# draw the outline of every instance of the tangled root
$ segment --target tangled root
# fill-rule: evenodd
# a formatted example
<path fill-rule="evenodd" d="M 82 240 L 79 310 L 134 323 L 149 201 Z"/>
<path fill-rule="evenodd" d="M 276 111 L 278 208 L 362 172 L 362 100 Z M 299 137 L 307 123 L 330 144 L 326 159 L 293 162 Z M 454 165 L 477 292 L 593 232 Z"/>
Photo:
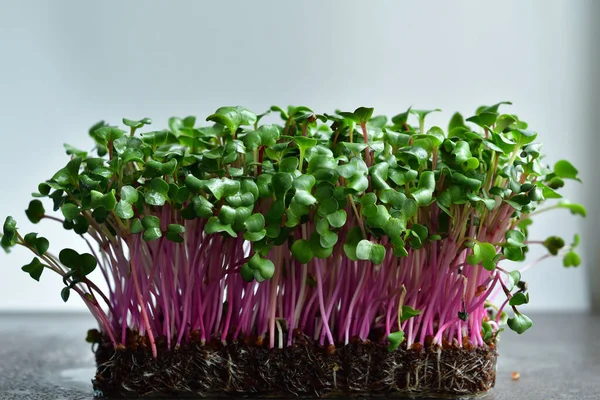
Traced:
<path fill-rule="evenodd" d="M 218 339 L 206 344 L 191 342 L 169 351 L 164 343 L 159 346 L 158 360 L 153 358 L 149 348 L 143 346 L 117 351 L 105 343 L 96 350 L 97 372 L 93 387 L 105 396 L 115 397 L 132 396 L 155 397 L 159 396 L 214 397 L 231 395 L 288 398 L 303 397 L 402 396 L 459 396 L 483 394 L 494 386 L 497 354 L 494 347 L 470 348 L 426 346 L 418 350 L 399 349 L 388 353 L 386 346 L 367 341 L 339 347 L 330 355 L 307 336 L 302 336 L 294 341 L 292 346 L 281 349 L 271 349 L 235 341 L 224 346 Z"/>

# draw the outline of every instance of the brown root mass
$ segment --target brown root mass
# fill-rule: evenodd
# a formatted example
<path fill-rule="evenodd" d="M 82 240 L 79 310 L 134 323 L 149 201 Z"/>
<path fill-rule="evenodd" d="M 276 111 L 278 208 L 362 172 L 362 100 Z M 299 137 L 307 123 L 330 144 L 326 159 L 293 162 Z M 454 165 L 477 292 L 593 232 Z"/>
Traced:
<path fill-rule="evenodd" d="M 358 342 L 328 350 L 318 345 L 312 339 L 300 334 L 290 347 L 269 349 L 263 346 L 257 346 L 254 341 L 237 341 L 224 345 L 218 339 L 205 344 L 192 340 L 177 349 L 168 350 L 164 338 L 158 340 L 158 359 L 153 359 L 149 346 L 145 346 L 145 337 L 129 342 L 126 348 L 116 351 L 105 341 L 96 349 L 97 373 L 93 383 L 96 390 L 109 397 L 150 397 L 171 396 L 194 397 L 221 397 L 230 396 L 292 398 L 297 397 L 335 397 L 342 398 L 366 396 L 473 396 L 482 394 L 492 388 L 495 382 L 497 353 L 493 345 L 479 348 L 459 348 L 455 346 L 415 346 L 409 350 L 401 348 L 389 353 L 385 345 L 369 342 Z"/>

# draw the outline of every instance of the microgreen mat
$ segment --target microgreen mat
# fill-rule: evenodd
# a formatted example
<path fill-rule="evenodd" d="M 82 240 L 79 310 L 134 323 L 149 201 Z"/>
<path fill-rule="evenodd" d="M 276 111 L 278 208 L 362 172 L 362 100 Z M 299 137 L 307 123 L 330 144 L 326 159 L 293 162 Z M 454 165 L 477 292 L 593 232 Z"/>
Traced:
<path fill-rule="evenodd" d="M 536 132 L 515 115 L 499 113 L 502 103 L 478 108 L 471 118 L 454 113 L 446 129 L 426 125 L 426 117 L 435 110 L 408 110 L 388 119 L 363 106 L 352 112 L 318 114 L 306 107 L 273 108 L 260 116 L 242 107 L 220 107 L 202 127 L 195 117 L 171 118 L 166 130 L 151 131 L 151 119 L 123 120 L 123 128 L 99 122 L 88 131 L 96 146 L 89 152 L 65 145 L 70 161 L 39 187 L 25 213 L 31 222 L 54 220 L 89 244 L 89 254 L 66 248 L 51 254 L 48 240 L 33 233 L 21 234 L 13 217 L 5 219 L 1 244 L 7 250 L 18 244 L 34 252 L 33 260 L 21 269 L 38 281 L 46 269 L 63 277 L 62 300 L 67 301 L 72 293 L 81 297 L 115 347 L 125 342 L 127 327 L 147 336 L 155 353 L 156 336 L 166 336 L 169 346 L 178 345 L 197 332 L 203 341 L 216 337 L 224 341 L 253 336 L 266 339 L 270 347 L 291 345 L 296 328 L 327 346 L 345 344 L 355 337 L 363 340 L 379 329 L 391 352 L 403 344 L 447 341 L 458 345 L 485 346 L 494 341 L 503 324 L 522 334 L 533 322 L 517 309 L 530 301 L 519 271 L 502 268 L 504 260 L 523 261 L 531 244 L 545 245 L 549 256 L 561 256 L 565 267 L 579 266 L 578 236 L 570 243 L 557 236 L 535 241 L 527 239 L 531 215 L 560 208 L 585 217 L 585 207 L 563 199 L 559 191 L 566 180 L 579 180 L 577 169 L 566 160 L 545 164 Z M 88 276 L 99 268 L 109 287 L 105 293 Z M 499 308 L 488 301 L 497 291 L 507 299 Z M 60 216 L 49 214 L 40 199 L 48 198 L 46 205 Z M 507 319 L 504 308 L 511 307 L 513 316 Z M 282 123 L 264 123 L 281 117 Z"/>

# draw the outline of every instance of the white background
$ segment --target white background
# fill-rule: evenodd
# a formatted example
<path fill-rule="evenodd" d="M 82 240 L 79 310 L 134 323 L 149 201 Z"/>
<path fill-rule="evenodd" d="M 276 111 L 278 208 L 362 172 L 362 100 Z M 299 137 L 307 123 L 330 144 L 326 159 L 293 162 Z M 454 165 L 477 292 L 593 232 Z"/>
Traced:
<path fill-rule="evenodd" d="M 589 27 L 590 1 L 512 1 L 492 2 L 470 1 L 268 1 L 126 1 L 81 2 L 73 1 L 4 1 L 0 7 L 0 217 L 13 214 L 25 232 L 34 229 L 50 238 L 53 251 L 68 246 L 85 249 L 75 236 L 49 221 L 34 227 L 23 214 L 33 190 L 67 162 L 63 141 L 84 149 L 92 146 L 86 130 L 100 119 L 119 124 L 122 118 L 152 117 L 155 129 L 165 128 L 168 116 L 207 115 L 222 105 L 243 105 L 259 113 L 273 105 L 304 104 L 320 112 L 330 112 L 337 108 L 351 110 L 360 105 L 375 107 L 377 113 L 395 114 L 412 105 L 418 108 L 442 108 L 444 113 L 431 119 L 430 123 L 443 124 L 456 109 L 470 115 L 478 105 L 510 100 L 515 104 L 507 110 L 528 121 L 544 143 L 549 164 L 563 157 L 574 161 L 589 184 L 594 182 L 585 141 L 591 108 L 587 105 L 591 39 Z M 38 284 L 19 269 L 33 257 L 19 248 L 8 255 L 0 254 L 0 310 L 52 310 L 81 309 L 83 304 L 72 299 L 65 306 L 60 298 L 61 281 L 46 271 Z M 589 308 L 588 265 L 584 256 L 584 265 L 577 270 L 565 270 L 557 258 L 548 261 L 527 272 L 532 301 L 527 310 L 556 309 L 583 310 Z M 551 234 L 564 234 L 569 240 L 584 224 L 564 210 L 538 217 L 530 238 L 542 239 Z M 570 183 L 567 188 L 571 201 L 585 201 L 584 187 Z M 582 241 L 591 250 L 590 236 Z"/>

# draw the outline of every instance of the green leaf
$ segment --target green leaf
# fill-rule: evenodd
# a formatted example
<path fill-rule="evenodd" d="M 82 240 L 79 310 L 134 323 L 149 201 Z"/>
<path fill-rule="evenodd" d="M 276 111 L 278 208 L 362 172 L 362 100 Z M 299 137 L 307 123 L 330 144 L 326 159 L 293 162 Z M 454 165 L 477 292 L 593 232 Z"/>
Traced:
<path fill-rule="evenodd" d="M 516 247 L 504 247 L 503 252 L 504 256 L 509 260 L 514 261 L 523 261 L 525 258 L 524 253 L 522 248 Z"/>
<path fill-rule="evenodd" d="M 410 107 L 408 110 L 402 113 L 398 114 L 393 117 L 392 118 L 392 122 L 395 126 L 399 126 L 401 127 L 407 123 L 408 117 L 411 111 Z"/>
<path fill-rule="evenodd" d="M 518 270 L 514 270 L 509 272 L 508 273 L 509 281 L 507 286 L 509 291 L 513 291 L 512 290 L 521 280 L 521 275 L 519 271 Z"/>
<path fill-rule="evenodd" d="M 134 212 L 131 204 L 127 202 L 124 200 L 120 200 L 117 205 L 115 209 L 115 212 L 117 216 L 123 219 L 129 219 L 133 217 L 134 216 Z"/>
<path fill-rule="evenodd" d="M 576 248 L 580 243 L 580 241 L 581 239 L 579 234 L 575 234 L 574 237 L 572 245 L 571 243 L 571 248 Z"/>
<path fill-rule="evenodd" d="M 496 248 L 490 243 L 478 242 L 473 245 L 473 254 L 467 257 L 467 262 L 472 265 L 476 265 L 481 263 L 484 268 L 491 271 L 496 267 L 495 256 L 496 258 Z"/>
<path fill-rule="evenodd" d="M 482 324 L 483 340 L 484 342 L 488 342 L 493 336 L 493 331 L 491 325 L 490 326 L 489 322 L 483 321 Z"/>
<path fill-rule="evenodd" d="M 144 154 L 140 151 L 141 150 L 128 148 L 123 153 L 121 157 L 122 157 L 123 163 L 136 162 L 141 162 L 145 161 L 143 160 Z"/>
<path fill-rule="evenodd" d="M 160 219 L 155 216 L 148 215 L 144 217 L 141 221 L 141 223 L 144 229 L 143 238 L 146 241 L 150 241 L 155 240 L 162 237 L 162 232 L 160 228 Z"/>
<path fill-rule="evenodd" d="M 148 215 L 143 218 L 141 222 L 143 226 L 145 229 L 154 228 L 160 228 L 160 219 L 157 217 L 152 215 Z"/>
<path fill-rule="evenodd" d="M 61 211 L 66 220 L 71 221 L 75 219 L 79 214 L 80 210 L 78 206 L 72 203 L 66 203 L 62 206 Z"/>
<path fill-rule="evenodd" d="M 87 275 L 91 273 L 96 268 L 97 264 L 97 260 L 92 255 L 88 253 L 84 253 L 79 256 L 79 262 L 78 260 L 79 265 L 77 269 L 84 275 Z"/>
<path fill-rule="evenodd" d="M 587 213 L 586 208 L 582 205 L 577 203 L 573 203 L 566 201 L 560 201 L 557 205 L 558 208 L 565 208 L 570 210 L 572 214 L 577 215 L 579 215 L 583 217 L 586 217 Z"/>
<path fill-rule="evenodd" d="M 113 188 L 109 193 L 105 194 L 98 191 L 92 190 L 90 191 L 91 199 L 90 205 L 92 209 L 103 207 L 108 211 L 113 210 L 116 206 L 117 200 L 116 202 L 115 192 Z"/>
<path fill-rule="evenodd" d="M 34 257 L 30 263 L 26 265 L 24 265 L 21 269 L 25 272 L 29 274 L 34 280 L 39 281 L 40 278 L 44 268 L 44 266 L 37 257 Z"/>
<path fill-rule="evenodd" d="M 144 118 L 140 120 L 133 120 L 125 118 L 122 119 L 123 124 L 129 127 L 136 128 L 140 128 L 144 126 L 144 125 L 148 125 L 152 124 L 152 120 L 149 118 Z"/>
<path fill-rule="evenodd" d="M 393 332 L 388 335 L 387 339 L 389 343 L 388 348 L 387 348 L 389 352 L 391 352 L 397 349 L 401 344 L 404 340 L 405 336 L 403 330 L 398 330 L 400 331 Z"/>
<path fill-rule="evenodd" d="M 131 224 L 130 231 L 132 234 L 136 234 L 142 232 L 144 228 L 139 218 L 136 218 L 132 220 Z"/>
<path fill-rule="evenodd" d="M 309 241 L 304 239 L 298 239 L 292 244 L 291 248 L 291 252 L 295 259 L 302 264 L 306 264 L 313 258 L 313 254 L 311 245 Z"/>
<path fill-rule="evenodd" d="M 505 237 L 507 245 L 510 246 L 519 247 L 523 247 L 527 246 L 522 242 L 525 240 L 525 236 L 520 231 L 514 230 L 510 230 L 505 233 Z"/>
<path fill-rule="evenodd" d="M 298 136 L 293 138 L 294 141 L 297 145 L 299 149 L 303 152 L 317 145 L 318 141 L 316 140 L 318 139 L 301 136 Z"/>
<path fill-rule="evenodd" d="M 465 176 L 464 174 L 456 172 L 452 172 L 452 182 L 469 189 L 475 191 L 479 191 L 480 187 L 481 189 L 482 181 L 475 178 Z"/>
<path fill-rule="evenodd" d="M 9 216 L 8 215 L 5 220 L 3 227 L 3 234 L 7 236 L 11 236 L 16 232 L 16 228 L 17 224 L 13 217 Z"/>
<path fill-rule="evenodd" d="M 465 126 L 464 120 L 461 114 L 457 112 L 452 116 L 452 117 L 450 121 L 449 120 L 448 131 L 449 132 L 456 128 Z"/>
<path fill-rule="evenodd" d="M 348 180 L 347 187 L 353 190 L 357 193 L 362 193 L 368 188 L 369 182 L 366 176 L 360 175 L 357 174 Z"/>
<path fill-rule="evenodd" d="M 559 199 L 563 197 L 563 196 L 558 193 L 554 190 L 548 186 L 541 182 L 536 183 L 542 190 L 542 194 L 544 198 L 549 199 Z"/>
<path fill-rule="evenodd" d="M 69 248 L 61 250 L 59 254 L 59 258 L 60 262 L 68 268 L 75 271 L 79 274 L 83 276 L 87 275 L 95 269 L 97 265 L 97 261 L 92 255 L 88 253 L 80 254 L 74 250 Z"/>
<path fill-rule="evenodd" d="M 478 251 L 478 255 L 481 259 L 482 260 L 492 260 L 495 258 L 496 254 L 496 250 L 494 246 L 492 244 L 484 242 L 479 242 L 476 247 L 477 247 Z M 474 247 L 474 251 L 475 253 L 475 249 Z"/>
<path fill-rule="evenodd" d="M 69 298 L 70 294 L 70 288 L 68 287 L 66 287 L 61 290 L 61 297 L 64 302 L 67 302 Z"/>
<path fill-rule="evenodd" d="M 518 306 L 529 303 L 529 294 L 525 294 L 521 292 L 520 292 L 513 294 L 509 302 L 510 307 L 511 306 Z"/>
<path fill-rule="evenodd" d="M 152 241 L 158 239 L 163 236 L 162 235 L 162 231 L 158 228 L 148 228 L 144 230 L 142 238 L 146 241 Z"/>
<path fill-rule="evenodd" d="M 375 205 L 377 201 L 377 196 L 375 193 L 369 192 L 371 193 L 366 193 L 361 197 L 360 202 L 362 208 L 367 208 L 368 206 Z"/>
<path fill-rule="evenodd" d="M 358 226 L 354 226 L 356 227 L 351 228 L 347 235 L 346 240 L 343 246 L 344 252 L 348 258 L 356 262 L 358 259 L 356 252 L 358 243 L 363 239 L 361 230 Z"/>
<path fill-rule="evenodd" d="M 259 232 L 263 230 L 265 226 L 265 220 L 263 215 L 259 213 L 255 213 L 257 214 L 252 214 L 245 222 L 245 226 L 248 232 Z"/>
<path fill-rule="evenodd" d="M 206 181 L 206 186 L 211 192 L 215 197 L 218 201 L 219 200 L 224 197 L 233 195 L 237 193 L 240 189 L 240 181 L 232 180 L 228 178 L 213 178 Z M 187 185 L 187 179 L 186 182 Z"/>
<path fill-rule="evenodd" d="M 153 178 L 150 184 L 150 190 L 145 193 L 144 197 L 147 204 L 156 206 L 160 206 L 164 205 L 168 198 L 169 185 L 163 179 L 159 178 Z"/>
<path fill-rule="evenodd" d="M 39 256 L 44 255 L 47 251 L 49 247 L 49 242 L 46 238 L 42 237 L 37 238 L 37 233 L 29 233 L 25 235 L 24 240 L 28 245 L 32 247 Z"/>
<path fill-rule="evenodd" d="M 38 185 L 38 190 L 41 195 L 44 196 L 48 195 L 51 189 L 51 188 L 47 183 L 43 182 Z"/>
<path fill-rule="evenodd" d="M 384 136 L 385 141 L 395 148 L 398 148 L 408 146 L 410 141 L 411 135 L 404 133 L 394 132 L 386 128 Z"/>
<path fill-rule="evenodd" d="M 403 305 L 402 307 L 401 322 L 403 322 L 413 317 L 417 316 L 421 314 L 421 311 L 413 308 L 407 305 Z"/>
<path fill-rule="evenodd" d="M 386 207 L 382 205 L 379 205 L 370 207 L 375 207 L 376 212 L 368 216 L 367 221 L 370 226 L 376 228 L 384 228 L 391 217 Z"/>
<path fill-rule="evenodd" d="M 500 102 L 495 104 L 491 106 L 481 106 L 477 109 L 476 114 L 478 115 L 484 112 L 497 113 L 498 111 L 499 106 L 504 105 L 512 105 L 512 103 L 508 101 L 502 101 Z"/>
<path fill-rule="evenodd" d="M 563 187 L 565 183 L 564 182 L 563 180 L 555 176 L 548 181 L 548 187 L 555 190 Z"/>
<path fill-rule="evenodd" d="M 390 187 L 386 181 L 388 177 L 389 164 L 385 162 L 377 164 L 370 168 L 370 172 L 373 189 L 378 190 L 386 189 L 390 189 Z"/>
<path fill-rule="evenodd" d="M 569 162 L 565 160 L 559 160 L 554 166 L 554 172 L 557 177 L 561 178 L 572 179 L 580 181 L 578 177 L 578 170 Z"/>
<path fill-rule="evenodd" d="M 121 200 L 126 202 L 130 204 L 134 204 L 138 200 L 139 194 L 137 190 L 131 186 L 126 185 L 121 188 L 120 194 Z"/>
<path fill-rule="evenodd" d="M 296 190 L 296 192 L 294 196 L 294 201 L 299 204 L 305 206 L 314 205 L 317 201 L 318 200 L 307 191 L 305 190 Z"/>
<path fill-rule="evenodd" d="M 362 239 L 358 244 L 356 248 L 356 255 L 358 259 L 363 260 L 369 260 L 377 265 L 382 263 L 385 256 L 385 247 L 379 244 L 376 244 L 365 239 Z"/>
<path fill-rule="evenodd" d="M 483 112 L 479 114 L 466 119 L 466 121 L 472 122 L 483 128 L 491 126 L 495 123 L 498 115 L 496 112 Z"/>
<path fill-rule="evenodd" d="M 565 245 L 565 243 L 563 239 L 557 236 L 549 236 L 543 243 L 544 246 L 548 249 L 549 253 L 553 255 L 557 255 L 559 250 L 563 248 Z"/>
<path fill-rule="evenodd" d="M 264 146 L 274 146 L 277 142 L 280 137 L 280 127 L 276 125 L 262 125 L 256 132 L 260 139 L 261 144 Z"/>
<path fill-rule="evenodd" d="M 476 195 L 472 193 L 467 193 L 467 198 L 471 201 L 476 202 L 480 202 L 484 204 L 486 208 L 490 211 L 494 209 L 496 205 L 496 201 L 494 199 L 488 198 L 484 198 Z"/>
<path fill-rule="evenodd" d="M 401 234 L 405 231 L 406 227 L 406 222 L 398 218 L 390 218 L 383 229 L 390 238 L 399 238 Z"/>
<path fill-rule="evenodd" d="M 266 229 L 263 229 L 257 232 L 245 232 L 243 235 L 244 239 L 248 241 L 255 242 L 261 240 L 265 237 L 267 232 Z"/>
<path fill-rule="evenodd" d="M 167 228 L 167 232 L 166 236 L 168 240 L 178 243 L 182 243 L 184 240 L 181 234 L 185 233 L 186 230 L 184 226 L 179 224 L 169 224 Z"/>
<path fill-rule="evenodd" d="M 70 186 L 68 185 L 77 186 L 78 184 L 78 179 L 79 169 L 81 165 L 82 159 L 81 157 L 75 157 L 63 168 L 53 175 L 51 180 L 59 185 L 63 186 Z"/>
<path fill-rule="evenodd" d="M 102 206 L 101 206 L 97 208 L 92 212 L 92 216 L 97 223 L 104 223 L 110 214 L 108 210 Z"/>
<path fill-rule="evenodd" d="M 380 129 L 384 128 L 387 122 L 387 117 L 383 115 L 378 115 L 380 116 L 371 117 L 368 122 L 368 127 L 380 128 Z"/>
<path fill-rule="evenodd" d="M 320 245 L 324 248 L 332 248 L 336 244 L 338 240 L 338 236 L 336 233 L 332 232 L 327 232 L 322 235 L 320 235 Z"/>
<path fill-rule="evenodd" d="M 244 281 L 248 282 L 252 282 L 254 279 L 254 271 L 253 269 L 249 267 L 248 263 L 244 263 L 241 268 L 240 271 L 242 277 Z"/>
<path fill-rule="evenodd" d="M 310 174 L 316 175 L 317 171 L 322 172 L 318 170 L 327 170 L 327 172 L 336 172 L 337 163 L 333 157 L 329 155 L 321 154 L 311 155 L 308 164 L 307 172 Z"/>
<path fill-rule="evenodd" d="M 432 200 L 433 193 L 435 189 L 435 179 L 433 171 L 423 171 L 420 176 L 417 190 L 413 191 L 411 195 L 415 200 L 419 206 L 424 206 L 429 204 Z"/>
<path fill-rule="evenodd" d="M 209 218 L 205 226 L 205 231 L 207 234 L 211 234 L 220 232 L 224 232 L 228 233 L 231 237 L 237 237 L 237 235 L 232 228 L 230 224 L 223 224 L 220 222 L 218 217 L 212 217 Z"/>
<path fill-rule="evenodd" d="M 126 133 L 122 130 L 115 127 L 107 126 L 108 125 L 103 125 L 92 132 L 90 132 L 91 136 L 95 139 L 98 144 L 106 145 L 110 141 L 114 141 L 125 135 L 124 134 Z"/>
<path fill-rule="evenodd" d="M 327 220 L 332 227 L 335 228 L 340 228 L 345 225 L 347 219 L 347 215 L 345 210 L 338 210 L 326 216 Z"/>
<path fill-rule="evenodd" d="M 424 121 L 425 117 L 429 114 L 435 112 L 439 112 L 442 110 L 440 109 L 426 110 L 422 110 L 410 109 L 410 112 L 413 114 L 417 115 L 419 119 L 419 121 Z"/>
<path fill-rule="evenodd" d="M 371 119 L 374 109 L 372 108 L 360 107 L 355 110 L 353 114 L 354 114 L 357 123 L 362 124 L 366 123 Z"/>
<path fill-rule="evenodd" d="M 73 228 L 75 232 L 76 233 L 81 235 L 87 233 L 89 228 L 89 223 L 87 219 L 82 215 L 77 216 L 74 221 L 74 226 Z"/>
<path fill-rule="evenodd" d="M 331 214 L 335 212 L 340 208 L 339 204 L 335 198 L 331 197 L 324 200 L 319 204 L 318 213 L 320 216 L 324 217 Z"/>
<path fill-rule="evenodd" d="M 206 182 L 197 178 L 191 174 L 186 176 L 185 180 L 185 184 L 188 189 L 193 193 L 198 193 L 203 189 L 206 187 Z"/>
<path fill-rule="evenodd" d="M 299 161 L 297 158 L 284 158 L 279 165 L 279 170 L 280 172 L 293 173 L 297 169 Z"/>
<path fill-rule="evenodd" d="M 43 218 L 45 214 L 45 210 L 41 201 L 39 200 L 32 200 L 29 204 L 28 208 L 25 212 L 28 218 L 32 223 L 36 224 Z"/>
<path fill-rule="evenodd" d="M 256 115 L 244 108 L 239 106 L 237 107 L 221 107 L 213 114 L 206 118 L 206 120 L 225 125 L 233 136 L 237 130 L 241 125 L 251 125 L 255 123 L 257 118 Z"/>
<path fill-rule="evenodd" d="M 148 160 L 145 165 L 144 171 L 143 172 L 143 176 L 149 178 L 153 178 L 158 177 L 163 175 L 163 165 L 161 162 L 153 160 Z"/>
<path fill-rule="evenodd" d="M 293 180 L 292 176 L 288 173 L 279 172 L 274 174 L 271 180 L 271 183 L 273 187 L 274 192 L 277 198 L 283 198 L 287 192 L 291 189 L 293 184 Z"/>
<path fill-rule="evenodd" d="M 533 324 L 530 318 L 523 314 L 515 314 L 513 318 L 508 318 L 507 323 L 510 329 L 514 331 L 519 334 L 523 333 L 530 328 Z"/>
<path fill-rule="evenodd" d="M 248 262 L 248 266 L 253 270 L 258 272 L 260 276 L 263 280 L 270 279 L 273 275 L 275 270 L 275 266 L 271 260 L 261 258 L 259 254 L 256 251 L 255 254 L 250 258 Z"/>
<path fill-rule="evenodd" d="M 66 143 L 63 145 L 68 155 L 73 155 L 77 157 L 81 157 L 83 159 L 87 157 L 87 152 L 76 148 Z"/>
<path fill-rule="evenodd" d="M 572 266 L 577 267 L 580 265 L 581 261 L 580 257 L 577 253 L 573 251 L 569 251 L 564 257 L 563 259 L 563 263 L 564 267 L 570 267 Z"/>

